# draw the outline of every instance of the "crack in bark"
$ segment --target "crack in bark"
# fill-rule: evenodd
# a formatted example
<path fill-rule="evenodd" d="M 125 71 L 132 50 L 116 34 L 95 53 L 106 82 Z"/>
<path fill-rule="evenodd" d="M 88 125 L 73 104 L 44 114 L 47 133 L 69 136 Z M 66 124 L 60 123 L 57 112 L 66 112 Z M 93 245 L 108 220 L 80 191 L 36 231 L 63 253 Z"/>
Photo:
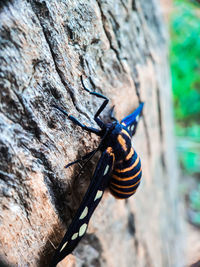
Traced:
<path fill-rule="evenodd" d="M 135 0 L 132 0 L 131 6 L 133 11 L 137 11 L 136 2 Z"/>
<path fill-rule="evenodd" d="M 147 152 L 149 156 L 150 158 L 151 156 L 151 150 L 150 141 L 150 137 L 146 121 L 146 117 L 143 113 L 143 122 L 145 133 L 147 144 Z"/>
<path fill-rule="evenodd" d="M 5 6 L 6 8 L 11 1 L 12 4 L 12 0 L 1 0 L 0 3 L 0 12 L 2 8 L 3 9 Z"/>
<path fill-rule="evenodd" d="M 50 41 L 48 37 L 47 30 L 45 30 L 45 27 L 44 27 L 39 15 L 40 10 L 38 9 L 40 8 L 36 7 L 36 2 L 35 4 L 31 2 L 32 9 L 38 19 L 39 22 L 45 39 L 50 51 L 52 59 L 54 63 L 55 69 L 61 81 L 61 82 L 67 90 L 69 92 L 72 102 L 74 106 L 78 112 L 84 115 L 90 120 L 90 118 L 87 113 L 83 112 L 78 106 L 76 102 L 76 99 L 73 92 L 73 89 L 69 83 L 64 79 L 62 71 L 60 70 L 56 60 L 56 55 L 54 51 Z M 51 35 L 50 32 L 49 35 Z"/>
<path fill-rule="evenodd" d="M 99 61 L 101 69 L 105 72 L 105 69 L 103 63 L 102 57 L 98 59 L 100 60 Z"/>
<path fill-rule="evenodd" d="M 41 140 L 40 136 L 42 132 L 42 131 L 35 120 L 31 109 L 25 104 L 24 99 L 23 97 L 14 90 L 13 91 L 14 93 L 18 99 L 19 102 L 23 108 L 25 114 L 28 122 L 28 126 L 25 126 L 23 122 L 25 121 L 23 120 L 19 122 L 19 123 L 24 130 L 27 131 L 28 131 L 35 135 L 39 142 Z"/>
<path fill-rule="evenodd" d="M 157 88 L 156 92 L 157 98 L 157 108 L 158 112 L 159 128 L 159 134 L 161 143 L 163 143 L 163 134 L 162 119 L 161 109 L 160 100 L 161 102 L 160 96 L 160 92 L 158 88 Z"/>
<path fill-rule="evenodd" d="M 67 212 L 63 212 L 63 206 L 59 204 L 61 203 L 65 203 L 68 190 L 68 186 L 66 190 L 64 190 L 64 183 L 62 183 L 56 179 L 53 168 L 51 164 L 44 153 L 33 148 L 29 148 L 29 150 L 34 158 L 38 159 L 40 164 L 44 167 L 43 173 L 44 175 L 44 181 L 52 198 L 54 206 L 59 215 L 59 216 L 63 222 L 69 221 L 68 220 L 66 213 Z M 47 182 L 46 177 L 48 177 L 48 181 Z"/>
<path fill-rule="evenodd" d="M 31 221 L 29 217 L 29 212 L 31 209 L 27 200 L 27 199 L 31 199 L 30 193 L 29 192 L 29 188 L 24 182 L 19 179 L 18 180 L 17 179 L 23 188 L 23 194 L 21 191 L 17 190 L 17 193 L 20 201 L 20 205 L 24 207 L 24 209 L 23 209 L 26 215 L 26 217 L 30 225 L 31 225 Z M 28 174 L 26 168 L 20 158 L 12 145 L 10 143 L 10 147 L 13 152 L 14 152 L 15 156 L 15 158 L 17 158 L 23 170 L 27 177 L 28 177 Z M 16 189 L 19 189 L 21 187 L 16 187 Z M 25 198 L 24 196 L 24 192 L 26 196 Z M 18 175 L 16 173 L 16 176 L 20 176 Z"/>
<path fill-rule="evenodd" d="M 30 86 L 33 79 L 34 77 L 35 72 L 36 74 L 36 68 L 38 64 L 39 66 L 39 64 L 44 62 L 41 60 L 35 60 L 33 63 L 33 69 L 29 79 L 27 83 L 27 85 L 25 85 L 22 89 L 22 93 L 25 92 L 26 89 L 30 87 L 28 86 Z"/>
<path fill-rule="evenodd" d="M 12 181 L 15 181 L 15 175 L 11 173 L 10 173 L 0 170 L 0 180 L 4 181 L 7 185 L 11 185 L 10 184 L 8 181 L 8 179 Z"/>
<path fill-rule="evenodd" d="M 128 199 L 125 199 L 125 203 L 128 217 L 127 222 L 127 228 L 130 234 L 130 235 L 134 237 L 136 233 L 135 219 L 134 214 L 131 209 L 131 207 L 130 203 Z"/>
<path fill-rule="evenodd" d="M 151 59 L 154 64 L 155 64 L 155 61 L 151 52 L 149 43 L 147 39 L 147 36 L 144 34 L 143 34 L 143 38 L 144 40 L 145 46 L 147 49 L 147 51 L 144 51 L 144 58 L 145 60 L 145 56 Z M 143 29 L 142 32 L 143 33 L 147 33 L 147 30 L 146 32 L 144 25 L 144 21 L 147 25 L 147 23 L 145 19 L 145 15 L 141 12 L 139 12 L 138 15 L 138 20 L 140 24 L 140 27 Z M 133 0 L 134 6 L 136 9 L 137 12 L 136 4 L 134 0 Z M 141 15 L 142 13 L 143 17 Z M 133 9 L 134 11 L 134 8 Z"/>
<path fill-rule="evenodd" d="M 161 146 L 161 161 L 163 168 L 164 171 L 166 171 L 166 162 L 164 153 L 163 144 L 164 140 L 163 139 L 163 127 L 162 118 L 161 103 L 160 103 L 161 101 L 159 88 L 156 89 L 157 103 L 158 118 L 159 128 L 159 134 Z"/>
<path fill-rule="evenodd" d="M 135 236 L 136 231 L 135 220 L 134 213 L 133 212 L 129 212 L 128 219 L 128 229 L 129 233 L 133 236 Z"/>
<path fill-rule="evenodd" d="M 150 138 L 150 137 L 146 121 L 146 118 L 143 111 L 142 115 L 144 128 L 146 138 L 147 146 L 147 152 L 150 158 L 151 154 Z M 139 89 L 140 88 L 140 84 L 138 80 L 138 73 L 136 69 L 135 70 L 135 75 L 136 75 L 135 79 L 133 78 L 132 78 L 135 85 L 136 94 L 138 98 L 138 102 L 140 103 L 142 102 Z"/>
<path fill-rule="evenodd" d="M 129 12 L 129 10 L 123 1 L 124 0 L 120 0 L 120 1 L 122 4 L 122 5 L 126 11 L 128 14 Z"/>
<path fill-rule="evenodd" d="M 17 204 L 22 210 L 26 216 L 27 220 L 31 226 L 30 216 L 29 215 L 29 210 L 30 212 L 31 208 L 29 205 L 28 199 L 31 199 L 29 191 L 24 179 L 23 180 L 23 175 L 21 171 L 23 169 L 24 173 L 28 178 L 28 174 L 25 167 L 22 162 L 18 154 L 15 150 L 13 146 L 13 144 L 9 143 L 6 139 L 4 143 L 1 139 L 1 149 L 0 153 L 1 157 L 1 162 L 2 160 L 4 162 L 4 158 L 9 156 L 10 158 L 14 158 L 16 163 L 14 164 L 19 165 L 17 171 L 16 169 L 14 173 L 12 173 L 12 168 L 13 167 L 9 168 L 9 173 L 6 171 L 0 170 L 0 180 L 4 181 L 6 184 L 8 189 L 8 187 L 13 188 L 16 193 L 17 197 L 11 196 Z M 7 150 L 7 152 L 5 156 L 5 151 L 2 151 L 2 146 L 6 146 Z M 23 191 L 19 189 L 23 187 Z M 16 158 L 18 162 L 17 164 L 16 162 Z M 11 164 L 10 165 L 12 166 L 12 162 L 10 162 Z M 8 161 L 7 158 L 5 161 Z M 12 150 L 12 152 L 10 151 L 8 150 Z"/>
<path fill-rule="evenodd" d="M 120 42 L 118 37 L 117 34 L 120 27 L 120 26 L 116 19 L 115 18 L 115 17 L 109 9 L 108 12 L 108 13 L 112 19 L 113 23 L 111 22 L 114 34 L 115 34 L 117 43 L 118 45 L 119 51 L 121 48 L 121 42 Z M 124 68 L 122 64 L 123 71 L 126 72 L 126 70 Z M 121 63 L 121 59 L 120 57 L 120 61 Z M 117 50 L 118 54 L 119 54 L 119 53 Z M 114 23 L 114 27 L 113 25 Z"/>
<path fill-rule="evenodd" d="M 106 16 L 104 15 L 100 2 L 99 4 L 99 0 L 96 0 L 100 11 L 102 23 L 103 28 L 108 41 L 110 46 L 110 49 L 113 50 L 121 67 L 124 72 L 126 72 L 126 70 L 125 70 L 120 58 L 119 53 L 117 49 L 113 47 L 112 42 L 112 37 L 110 35 L 109 30 L 108 32 L 105 26 L 104 21 L 106 20 Z"/>
<path fill-rule="evenodd" d="M 153 263 L 151 259 L 148 247 L 145 241 L 143 240 L 141 241 L 140 241 L 142 245 L 144 250 L 144 255 L 145 253 L 144 257 L 146 261 L 146 266 L 151 267 L 153 267 Z"/>
<path fill-rule="evenodd" d="M 30 207 L 29 207 L 27 199 L 31 199 L 28 189 L 24 183 L 21 183 L 21 184 L 23 188 L 23 193 L 19 191 L 19 187 L 20 183 L 16 183 L 16 180 L 18 181 L 20 181 L 15 178 L 19 175 L 17 175 L 12 173 L 8 173 L 0 170 L 0 180 L 5 182 L 6 186 L 14 189 L 18 197 L 15 199 L 15 203 L 17 203 L 21 208 L 26 215 L 26 217 L 30 225 L 31 225 L 31 221 L 29 217 L 30 217 L 29 215 Z M 10 197 L 3 192 L 5 191 L 2 192 L 5 197 Z M 14 198 L 11 194 L 10 198 L 11 196 L 14 200 Z M 13 182 L 9 182 L 9 180 L 11 181 Z M 24 193 L 25 191 L 25 195 Z"/>

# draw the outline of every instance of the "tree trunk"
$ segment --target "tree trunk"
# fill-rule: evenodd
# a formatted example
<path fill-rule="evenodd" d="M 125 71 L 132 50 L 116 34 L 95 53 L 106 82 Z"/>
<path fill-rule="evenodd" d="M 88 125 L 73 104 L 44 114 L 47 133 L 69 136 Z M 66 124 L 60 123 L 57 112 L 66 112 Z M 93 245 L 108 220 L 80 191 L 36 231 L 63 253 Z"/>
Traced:
<path fill-rule="evenodd" d="M 72 255 L 63 260 L 63 266 L 171 266 L 181 266 L 178 256 L 179 239 L 176 195 L 177 185 L 177 169 L 173 146 L 172 107 L 167 52 L 167 37 L 159 7 L 159 2 L 155 0 L 95 0 L 86 1 L 80 0 L 51 0 L 15 0 L 0 2 L 0 79 L 1 93 L 0 116 L 0 198 L 0 218 L 1 222 L 0 237 L 1 244 L 0 252 L 4 261 L 15 266 L 47 266 L 77 209 L 92 176 L 98 157 L 94 158 L 87 166 L 81 176 L 76 176 L 80 169 L 79 165 L 64 169 L 66 164 L 79 158 L 98 146 L 99 140 L 95 135 L 82 131 L 79 126 L 75 126 L 51 105 L 56 104 L 63 107 L 82 122 L 96 127 L 93 117 L 102 101 L 93 97 L 83 90 L 80 80 L 81 74 L 88 87 L 107 96 L 110 100 L 110 107 L 115 104 L 115 115 L 120 120 L 134 110 L 140 101 L 145 101 L 144 116 L 139 125 L 136 135 L 133 139 L 133 145 L 142 160 L 143 172 L 142 184 L 135 195 L 126 201 L 114 199 L 111 194 L 106 193 L 92 218 L 86 235 Z M 103 114 L 106 120 L 109 108 Z"/>

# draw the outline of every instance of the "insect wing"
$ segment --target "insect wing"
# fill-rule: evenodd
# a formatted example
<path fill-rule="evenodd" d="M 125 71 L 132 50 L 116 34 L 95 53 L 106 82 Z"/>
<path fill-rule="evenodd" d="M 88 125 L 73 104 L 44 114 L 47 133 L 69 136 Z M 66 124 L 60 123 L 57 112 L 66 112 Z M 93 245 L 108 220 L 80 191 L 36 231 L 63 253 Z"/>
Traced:
<path fill-rule="evenodd" d="M 138 122 L 141 115 L 142 110 L 144 105 L 144 103 L 142 102 L 135 111 L 126 117 L 121 121 L 121 124 L 127 127 L 132 137 L 135 134 Z"/>
<path fill-rule="evenodd" d="M 113 154 L 110 154 L 106 151 L 104 151 L 101 156 L 99 160 L 93 176 L 87 191 L 75 216 L 72 221 L 66 233 L 55 254 L 52 262 L 50 266 L 53 267 L 60 261 L 73 251 L 76 246 L 86 232 L 89 221 L 95 209 L 99 203 L 102 197 L 103 193 L 105 189 L 108 185 L 110 180 L 109 175 L 112 169 L 114 158 Z"/>

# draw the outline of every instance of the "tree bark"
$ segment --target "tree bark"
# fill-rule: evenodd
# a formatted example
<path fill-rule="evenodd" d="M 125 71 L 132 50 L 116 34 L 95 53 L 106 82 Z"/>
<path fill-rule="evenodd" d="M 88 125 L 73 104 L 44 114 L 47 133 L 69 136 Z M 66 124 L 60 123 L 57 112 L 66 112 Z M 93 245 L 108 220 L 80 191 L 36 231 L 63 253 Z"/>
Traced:
<path fill-rule="evenodd" d="M 179 255 L 179 232 L 177 228 L 179 221 L 177 206 L 177 169 L 173 143 L 172 107 L 167 52 L 167 37 L 158 1 L 120 0 L 92 0 L 88 1 L 78 0 L 51 0 L 15 0 L 0 2 L 0 83 L 1 93 L 0 116 L 0 218 L 1 222 L 0 237 L 1 244 L 0 251 L 3 260 L 14 266 L 47 266 L 54 252 L 55 247 L 59 244 L 78 207 L 88 185 L 98 158 L 94 158 L 87 166 L 81 176 L 76 176 L 80 169 L 78 165 L 65 169 L 66 164 L 77 159 L 97 147 L 99 140 L 95 135 L 82 131 L 51 106 L 55 104 L 63 107 L 82 122 L 96 127 L 93 117 L 102 101 L 91 96 L 83 90 L 80 80 L 81 74 L 88 87 L 107 96 L 110 100 L 109 108 L 114 104 L 116 117 L 120 120 L 134 110 L 140 101 L 145 101 L 144 115 L 132 144 L 142 159 L 143 173 L 142 184 L 135 195 L 126 201 L 114 199 L 110 193 L 105 194 L 90 222 L 88 232 L 72 255 L 63 261 L 70 266 L 181 266 Z M 104 113 L 105 120 L 108 113 L 108 109 Z"/>

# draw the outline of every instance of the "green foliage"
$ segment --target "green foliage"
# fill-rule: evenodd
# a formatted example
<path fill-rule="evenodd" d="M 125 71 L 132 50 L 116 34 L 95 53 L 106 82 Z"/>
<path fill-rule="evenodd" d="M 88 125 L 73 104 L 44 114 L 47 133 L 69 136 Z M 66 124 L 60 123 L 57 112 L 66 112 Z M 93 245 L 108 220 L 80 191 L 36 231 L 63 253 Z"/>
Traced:
<path fill-rule="evenodd" d="M 199 185 L 197 190 L 193 190 L 190 194 L 189 199 L 190 197 L 191 208 L 197 211 L 200 211 L 200 185 Z"/>
<path fill-rule="evenodd" d="M 190 1 L 182 0 L 177 0 L 174 3 L 176 7 L 171 19 L 171 41 L 170 57 L 172 76 L 172 82 L 175 107 L 175 117 L 177 122 L 184 126 L 188 126 L 198 122 L 200 122 L 200 37 L 200 9 L 200 5 L 194 4 Z"/>
<path fill-rule="evenodd" d="M 200 184 L 197 189 L 198 190 L 194 190 L 190 193 L 189 197 L 190 203 L 190 207 L 193 211 L 193 216 L 191 216 L 191 219 L 193 223 L 199 226 L 200 226 Z"/>
<path fill-rule="evenodd" d="M 187 137 L 179 137 L 177 140 L 177 151 L 179 156 L 179 160 L 181 165 L 186 172 L 193 174 L 197 174 L 197 176 L 200 172 L 200 143 L 198 139 L 196 141 L 194 138 L 190 138 L 186 136 Z"/>
<path fill-rule="evenodd" d="M 179 157 L 183 169 L 190 173 L 200 173 L 200 151 L 199 147 L 200 139 L 200 124 L 199 126 L 200 118 L 200 6 L 196 1 L 180 0 L 174 0 L 174 11 L 171 18 L 171 37 L 170 58 L 172 77 L 173 96 L 174 100 L 176 128 L 176 134 L 180 137 L 177 144 Z"/>
<path fill-rule="evenodd" d="M 193 224 L 198 225 L 196 226 L 200 226 L 200 212 L 197 212 L 193 215 L 192 220 Z"/>
<path fill-rule="evenodd" d="M 178 156 L 183 170 L 191 174 L 200 174 L 200 4 L 199 4 L 193 0 L 174 0 L 174 11 L 171 20 L 171 37 L 170 58 L 172 77 L 173 96 L 174 100 L 175 114 L 176 127 L 177 143 Z M 200 226 L 200 183 L 197 188 L 189 193 L 189 199 L 190 219 L 195 225 Z M 191 175 L 189 179 L 193 179 Z"/>

